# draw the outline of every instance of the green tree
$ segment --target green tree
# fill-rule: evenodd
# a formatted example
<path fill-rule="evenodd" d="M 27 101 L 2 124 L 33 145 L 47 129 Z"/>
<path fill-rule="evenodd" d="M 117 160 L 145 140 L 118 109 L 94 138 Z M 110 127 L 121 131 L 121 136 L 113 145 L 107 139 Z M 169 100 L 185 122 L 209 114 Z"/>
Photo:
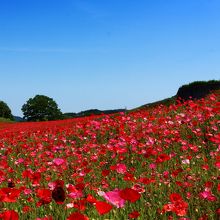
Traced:
<path fill-rule="evenodd" d="M 43 95 L 37 95 L 33 98 L 31 98 L 23 105 L 21 110 L 22 110 L 24 117 L 27 121 L 40 121 L 55 120 L 62 119 L 63 116 L 62 113 L 58 107 L 57 103 L 51 98 Z"/>
<path fill-rule="evenodd" d="M 13 120 L 13 116 L 11 112 L 11 110 L 5 102 L 1 101 L 0 102 L 0 117 L 7 118 Z"/>

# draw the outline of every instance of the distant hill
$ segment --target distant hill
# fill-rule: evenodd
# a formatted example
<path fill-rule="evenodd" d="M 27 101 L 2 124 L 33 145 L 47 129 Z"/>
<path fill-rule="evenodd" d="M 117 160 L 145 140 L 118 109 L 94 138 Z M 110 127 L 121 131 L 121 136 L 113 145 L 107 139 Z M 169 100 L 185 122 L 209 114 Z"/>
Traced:
<path fill-rule="evenodd" d="M 16 122 L 20 122 L 25 121 L 22 117 L 18 116 L 13 116 L 13 117 Z"/>
<path fill-rule="evenodd" d="M 175 103 L 176 101 L 176 96 L 171 96 L 173 97 L 168 98 L 158 101 L 146 104 L 132 110 L 136 110 L 142 108 L 152 108 L 159 105 L 163 105 L 168 106 Z"/>
<path fill-rule="evenodd" d="M 110 114 L 122 112 L 125 112 L 126 110 L 127 109 L 122 109 L 106 110 L 90 109 L 91 110 L 82 111 L 78 113 L 65 113 L 63 114 L 65 118 L 75 118 L 88 116 L 95 115 Z"/>
<path fill-rule="evenodd" d="M 203 98 L 209 94 L 213 91 L 218 90 L 220 89 L 220 80 L 212 80 L 208 81 L 196 81 L 182 86 L 178 89 L 177 94 L 169 98 L 168 98 L 158 101 L 146 104 L 134 109 L 133 109 L 129 111 L 133 111 L 144 108 L 151 108 L 155 107 L 159 105 L 163 105 L 168 106 L 175 103 L 177 99 L 185 100 L 192 99 L 199 99 Z"/>

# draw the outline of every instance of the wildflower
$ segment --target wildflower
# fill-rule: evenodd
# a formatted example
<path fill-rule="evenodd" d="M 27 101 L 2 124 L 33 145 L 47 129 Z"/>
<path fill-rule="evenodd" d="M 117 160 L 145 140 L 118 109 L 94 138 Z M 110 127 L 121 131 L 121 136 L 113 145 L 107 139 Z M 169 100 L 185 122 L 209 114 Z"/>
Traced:
<path fill-rule="evenodd" d="M 110 170 L 102 170 L 102 175 L 104 176 L 108 176 L 110 172 Z"/>
<path fill-rule="evenodd" d="M 89 220 L 89 218 L 79 212 L 75 212 L 71 214 L 70 214 L 68 218 L 67 216 L 67 220 Z"/>
<path fill-rule="evenodd" d="M 163 208 L 162 212 L 171 212 L 171 211 L 175 213 L 176 213 L 177 216 L 185 216 L 187 214 L 188 204 L 184 201 L 183 200 L 181 196 L 177 193 L 173 193 L 170 195 L 170 199 L 171 203 L 169 203 L 163 206 Z"/>
<path fill-rule="evenodd" d="M 125 200 L 124 199 L 120 197 L 120 192 L 121 192 L 120 190 L 116 188 L 117 189 L 112 190 L 114 191 L 105 192 L 99 191 L 98 194 L 103 197 L 110 203 L 118 208 L 120 208 L 124 207 L 125 203 Z"/>
<path fill-rule="evenodd" d="M 152 169 L 156 169 L 156 165 L 157 164 L 153 163 L 149 165 L 149 168 Z"/>
<path fill-rule="evenodd" d="M 216 201 L 217 199 L 212 193 L 209 188 L 206 188 L 205 191 L 201 192 L 199 195 L 200 198 L 205 199 L 209 201 Z"/>
<path fill-rule="evenodd" d="M 64 203 L 66 197 L 64 189 L 60 186 L 57 186 L 52 192 L 52 197 L 55 201 L 57 204 L 63 204 L 63 201 Z"/>
<path fill-rule="evenodd" d="M 36 186 L 40 185 L 41 175 L 41 173 L 39 172 L 36 172 L 32 173 L 32 174 L 30 178 L 32 182 L 33 185 Z"/>
<path fill-rule="evenodd" d="M 139 200 L 141 195 L 135 190 L 130 188 L 126 188 L 126 189 L 120 191 L 120 194 L 119 192 L 120 197 L 124 199 L 125 200 L 132 202 L 132 203 L 137 201 L 138 200 Z"/>
<path fill-rule="evenodd" d="M 23 212 L 26 213 L 30 212 L 32 209 L 30 206 L 24 206 L 22 209 Z"/>
<path fill-rule="evenodd" d="M 51 195 L 51 191 L 47 189 L 38 189 L 37 192 L 37 196 L 40 200 L 39 204 L 38 205 L 40 206 L 44 204 L 48 204 L 50 203 L 52 199 Z"/>
<path fill-rule="evenodd" d="M 16 202 L 17 198 L 20 196 L 20 192 L 22 192 L 18 189 L 12 188 L 1 188 L 0 191 L 0 201 L 3 202 L 8 202 L 12 203 Z"/>
<path fill-rule="evenodd" d="M 48 184 L 49 188 L 52 190 L 52 197 L 55 201 L 57 204 L 61 204 L 65 201 L 66 195 L 64 189 L 63 190 L 64 185 L 64 181 L 62 180 L 57 180 L 53 182 L 51 182 Z"/>
<path fill-rule="evenodd" d="M 24 194 L 27 195 L 31 194 L 32 192 L 32 190 L 27 188 L 26 187 L 23 191 Z"/>
<path fill-rule="evenodd" d="M 170 201 L 173 203 L 177 202 L 182 200 L 181 194 L 180 196 L 178 193 L 172 193 L 170 196 Z"/>
<path fill-rule="evenodd" d="M 117 164 L 116 169 L 117 173 L 122 174 L 124 174 L 127 170 L 127 168 L 125 164 Z"/>
<path fill-rule="evenodd" d="M 108 213 L 113 207 L 109 204 L 105 202 L 99 201 L 98 200 L 95 204 L 95 206 L 99 214 L 102 215 Z"/>
<path fill-rule="evenodd" d="M 61 158 L 55 158 L 53 161 L 53 163 L 57 166 L 59 166 L 65 163 L 65 160 Z"/>
<path fill-rule="evenodd" d="M 19 220 L 19 216 L 17 212 L 13 210 L 8 210 L 6 211 L 1 213 L 0 215 L 0 219 L 5 220 Z"/>
<path fill-rule="evenodd" d="M 132 211 L 134 212 L 129 213 L 129 218 L 134 219 L 138 218 L 140 215 L 141 214 L 137 211 Z"/>
<path fill-rule="evenodd" d="M 157 157 L 156 162 L 156 163 L 160 163 L 170 160 L 170 156 L 166 154 L 161 154 Z"/>
<path fill-rule="evenodd" d="M 69 197 L 73 199 L 77 199 L 82 197 L 83 195 L 82 189 L 81 191 L 80 188 L 78 190 L 77 187 L 71 184 L 67 184 L 66 186 L 69 193 L 68 192 L 68 197 Z"/>

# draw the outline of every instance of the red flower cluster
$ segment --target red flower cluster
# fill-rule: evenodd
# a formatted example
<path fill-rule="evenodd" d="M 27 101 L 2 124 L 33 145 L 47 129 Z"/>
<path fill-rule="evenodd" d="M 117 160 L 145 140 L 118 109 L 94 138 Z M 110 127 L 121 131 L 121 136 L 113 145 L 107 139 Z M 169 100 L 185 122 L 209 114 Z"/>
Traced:
<path fill-rule="evenodd" d="M 127 189 L 121 190 L 119 194 L 122 199 L 123 197 L 123 199 L 133 203 L 140 199 L 141 196 L 137 191 L 130 188 L 125 188 Z"/>
<path fill-rule="evenodd" d="M 1 188 L 0 191 L 0 202 L 6 202 L 13 203 L 17 201 L 17 199 L 20 195 L 21 190 L 13 188 Z"/>
<path fill-rule="evenodd" d="M 19 220 L 19 216 L 18 213 L 13 210 L 9 210 L 5 211 L 1 213 L 0 214 L 0 219 L 3 220 Z"/>
<path fill-rule="evenodd" d="M 187 213 L 188 208 L 188 204 L 182 199 L 181 195 L 180 195 L 176 193 L 172 193 L 170 196 L 170 201 L 171 203 L 164 205 L 162 212 L 162 213 L 165 212 L 173 212 L 177 214 L 175 215 L 181 216 L 185 216 Z"/>

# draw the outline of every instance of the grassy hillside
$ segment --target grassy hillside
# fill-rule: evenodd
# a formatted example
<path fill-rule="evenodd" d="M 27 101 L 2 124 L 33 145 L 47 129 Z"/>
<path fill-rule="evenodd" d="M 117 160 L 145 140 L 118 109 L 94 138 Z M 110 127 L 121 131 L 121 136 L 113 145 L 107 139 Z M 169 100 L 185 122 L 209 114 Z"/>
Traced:
<path fill-rule="evenodd" d="M 169 106 L 176 103 L 177 98 L 183 98 L 183 100 L 187 100 L 191 97 L 194 99 L 198 99 L 203 98 L 208 95 L 213 91 L 218 90 L 220 89 L 220 80 L 212 80 L 208 81 L 196 81 L 182 86 L 178 89 L 177 94 L 169 98 L 168 98 L 158 101 L 146 104 L 131 110 L 132 111 L 139 110 L 145 108 L 153 108 L 160 105 Z"/>
<path fill-rule="evenodd" d="M 12 120 L 0 117 L 0 122 L 5 122 L 3 123 L 8 122 L 13 123 L 15 121 L 12 121 Z"/>
<path fill-rule="evenodd" d="M 133 110 L 136 110 L 144 108 L 153 108 L 159 105 L 169 106 L 170 105 L 175 103 L 176 101 L 176 96 L 171 96 L 173 97 L 168 98 L 158 101 L 146 104 L 139 107 Z"/>

